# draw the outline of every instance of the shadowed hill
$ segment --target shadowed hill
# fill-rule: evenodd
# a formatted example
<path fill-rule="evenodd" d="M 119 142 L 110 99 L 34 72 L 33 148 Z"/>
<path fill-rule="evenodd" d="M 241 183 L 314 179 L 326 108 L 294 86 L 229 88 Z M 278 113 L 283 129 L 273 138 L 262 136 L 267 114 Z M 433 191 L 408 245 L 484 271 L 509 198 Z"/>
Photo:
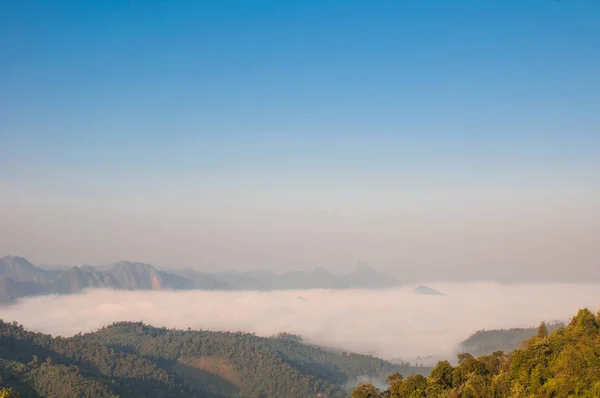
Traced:
<path fill-rule="evenodd" d="M 396 365 L 374 357 L 354 354 L 336 354 L 314 346 L 303 344 L 299 337 L 285 334 L 267 338 L 245 333 L 240 333 L 181 330 L 151 327 L 142 323 L 120 322 L 91 333 L 64 338 L 31 332 L 16 324 L 0 322 L 0 379 L 3 385 L 14 388 L 24 396 L 45 397 L 208 397 L 280 397 L 301 398 L 322 396 L 333 398 L 348 396 L 347 388 L 359 378 L 382 379 L 391 372 L 411 374 L 429 369 Z"/>
<path fill-rule="evenodd" d="M 213 397 L 214 395 L 202 390 L 188 386 L 180 379 L 162 369 L 150 360 L 131 354 L 116 352 L 108 347 L 85 340 L 80 336 L 69 338 L 54 338 L 48 335 L 30 332 L 15 324 L 0 321 L 0 350 L 3 384 L 12 387 L 26 395 L 33 391 L 37 397 L 111 397 L 115 396 L 148 397 Z"/>
<path fill-rule="evenodd" d="M 402 371 L 407 374 L 418 372 L 429 372 L 427 368 L 415 368 L 395 364 L 369 356 L 354 354 L 335 354 L 314 346 L 303 344 L 299 339 L 289 338 L 284 334 L 275 337 L 265 338 L 246 333 L 171 330 L 151 327 L 140 323 L 121 322 L 102 329 L 97 332 L 84 335 L 84 338 L 109 346 L 118 351 L 135 353 L 147 357 L 159 358 L 179 367 L 182 363 L 188 366 L 195 363 L 197 369 L 208 371 L 219 368 L 226 369 L 226 373 L 217 373 L 216 375 L 230 382 L 233 386 L 238 387 L 243 395 L 252 395 L 264 390 L 275 396 L 308 396 L 309 390 L 325 393 L 327 397 L 345 396 L 339 387 L 361 376 L 383 379 L 390 372 Z M 298 390 L 298 385 L 306 386 L 301 395 Z M 283 391 L 298 391 L 292 395 Z"/>

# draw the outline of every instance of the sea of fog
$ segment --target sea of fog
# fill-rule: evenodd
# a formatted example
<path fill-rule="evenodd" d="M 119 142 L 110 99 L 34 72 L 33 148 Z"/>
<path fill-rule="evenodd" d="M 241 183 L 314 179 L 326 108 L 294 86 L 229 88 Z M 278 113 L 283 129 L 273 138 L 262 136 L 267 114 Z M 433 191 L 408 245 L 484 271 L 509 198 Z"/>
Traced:
<path fill-rule="evenodd" d="M 600 285 L 544 284 L 501 285 L 489 283 L 457 284 L 427 284 L 444 293 L 444 296 L 425 296 L 412 293 L 414 286 L 383 290 L 305 290 L 264 292 L 182 291 L 125 291 L 91 290 L 84 294 L 67 296 L 47 296 L 25 299 L 12 306 L 0 307 L 0 318 L 6 321 L 17 321 L 30 330 L 64 336 L 91 331 L 116 321 L 142 321 L 148 324 L 173 328 L 185 328 L 252 332 L 262 336 L 269 336 L 283 331 L 301 335 L 307 341 L 351 351 L 370 354 L 386 358 L 410 359 L 429 355 L 450 359 L 454 357 L 457 344 L 479 329 L 522 327 L 535 326 L 542 320 L 568 320 L 580 308 L 587 307 L 595 311 L 600 301 Z"/>

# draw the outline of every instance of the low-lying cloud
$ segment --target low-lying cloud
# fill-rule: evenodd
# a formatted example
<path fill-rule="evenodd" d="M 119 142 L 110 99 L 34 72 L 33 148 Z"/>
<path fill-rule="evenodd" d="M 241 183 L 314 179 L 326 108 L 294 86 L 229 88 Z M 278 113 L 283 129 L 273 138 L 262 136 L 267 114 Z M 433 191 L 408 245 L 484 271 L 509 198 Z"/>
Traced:
<path fill-rule="evenodd" d="M 471 284 L 437 284 L 431 286 L 447 294 L 443 296 L 425 296 L 412 293 L 412 287 L 384 290 L 313 290 L 262 292 L 171 291 L 122 291 L 92 290 L 80 295 L 29 298 L 13 306 L 0 307 L 0 317 L 6 321 L 16 320 L 30 330 L 65 336 L 92 331 L 116 321 L 140 321 L 157 326 L 214 330 L 245 331 L 267 336 L 284 331 L 299 334 L 306 340 L 316 343 L 383 357 L 408 359 L 428 355 L 452 358 L 458 343 L 478 329 L 521 327 L 536 325 L 542 320 L 568 320 L 579 308 L 587 307 L 595 310 L 600 302 L 600 285 L 547 284 L 541 285 L 500 285 L 488 283 Z"/>

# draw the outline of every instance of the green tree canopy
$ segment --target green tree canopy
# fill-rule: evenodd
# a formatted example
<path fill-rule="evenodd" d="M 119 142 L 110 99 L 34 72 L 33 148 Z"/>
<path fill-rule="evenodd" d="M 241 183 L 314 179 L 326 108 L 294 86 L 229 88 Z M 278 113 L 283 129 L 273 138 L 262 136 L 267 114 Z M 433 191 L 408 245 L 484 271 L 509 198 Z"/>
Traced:
<path fill-rule="evenodd" d="M 546 324 L 542 322 L 538 328 L 536 335 L 525 341 L 521 349 L 516 350 L 509 354 L 498 351 L 476 358 L 469 354 L 458 354 L 458 365 L 453 367 L 448 361 L 440 361 L 427 378 L 417 375 L 404 379 L 398 375 L 393 375 L 389 388 L 377 396 L 387 398 L 448 397 L 457 398 L 520 397 L 582 397 L 591 398 L 600 397 L 600 314 L 595 315 L 587 309 L 581 309 L 566 328 L 558 329 L 549 334 Z M 362 385 L 361 390 L 368 390 L 369 386 Z"/>

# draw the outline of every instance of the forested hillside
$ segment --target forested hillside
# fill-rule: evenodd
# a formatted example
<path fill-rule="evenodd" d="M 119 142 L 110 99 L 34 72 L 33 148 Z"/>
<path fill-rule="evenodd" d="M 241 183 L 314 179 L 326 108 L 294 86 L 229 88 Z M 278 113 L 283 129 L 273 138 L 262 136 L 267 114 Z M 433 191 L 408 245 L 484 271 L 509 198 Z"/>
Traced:
<path fill-rule="evenodd" d="M 285 334 L 269 338 L 258 337 L 251 334 L 184 330 L 173 330 L 152 327 L 141 323 L 117 323 L 93 333 L 66 338 L 56 337 L 28 331 L 18 324 L 0 322 L 0 386 L 12 388 L 22 396 L 45 397 L 237 397 L 292 397 L 303 398 L 320 396 L 329 397 L 348 397 L 348 385 L 360 377 L 385 379 L 385 375 L 396 372 L 407 374 L 430 371 L 425 368 L 413 368 L 358 354 L 335 354 L 314 346 L 303 344 L 299 337 Z"/>
<path fill-rule="evenodd" d="M 542 323 L 534 336 L 524 342 L 522 348 L 506 354 L 501 351 L 476 358 L 469 354 L 459 354 L 459 365 L 454 367 L 447 361 L 440 361 L 427 378 L 420 375 L 404 377 L 400 374 L 394 374 L 388 377 L 389 388 L 385 391 L 378 391 L 372 384 L 364 383 L 358 386 L 352 393 L 353 398 L 453 397 L 512 397 L 516 398 L 535 397 L 600 397 L 600 314 L 595 315 L 587 309 L 581 309 L 568 326 L 549 333 L 546 324 Z"/>
<path fill-rule="evenodd" d="M 529 328 L 514 328 L 508 329 L 480 330 L 476 332 L 459 345 L 459 351 L 462 353 L 468 353 L 475 356 L 487 355 L 500 350 L 505 352 L 509 352 L 519 348 L 520 344 L 527 339 L 536 335 L 536 327 Z M 557 329 L 565 327 L 565 323 L 555 321 L 547 324 L 548 331 L 552 332 Z"/>
<path fill-rule="evenodd" d="M 200 389 L 192 388 L 180 379 L 169 373 L 150 360 L 132 354 L 120 353 L 99 344 L 83 340 L 81 336 L 70 338 L 54 338 L 48 335 L 28 331 L 19 325 L 0 322 L 0 383 L 4 386 L 12 387 L 18 392 L 27 396 L 54 397 L 68 396 L 73 397 L 102 397 L 123 396 L 208 397 L 215 396 Z"/>
<path fill-rule="evenodd" d="M 140 323 L 118 323 L 82 337 L 87 340 L 109 346 L 118 351 L 134 353 L 155 359 L 171 366 L 176 370 L 182 365 L 193 366 L 202 371 L 217 369 L 217 375 L 225 379 L 244 396 L 267 396 L 271 397 L 289 396 L 308 397 L 315 393 L 321 393 L 328 397 L 345 396 L 340 388 L 360 376 L 384 379 L 392 371 L 404 371 L 409 373 L 428 372 L 426 368 L 413 368 L 401 365 L 396 365 L 380 359 L 358 354 L 335 354 L 314 346 L 302 344 L 297 337 L 285 334 L 270 338 L 264 338 L 245 333 L 171 330 L 151 327 Z"/>

